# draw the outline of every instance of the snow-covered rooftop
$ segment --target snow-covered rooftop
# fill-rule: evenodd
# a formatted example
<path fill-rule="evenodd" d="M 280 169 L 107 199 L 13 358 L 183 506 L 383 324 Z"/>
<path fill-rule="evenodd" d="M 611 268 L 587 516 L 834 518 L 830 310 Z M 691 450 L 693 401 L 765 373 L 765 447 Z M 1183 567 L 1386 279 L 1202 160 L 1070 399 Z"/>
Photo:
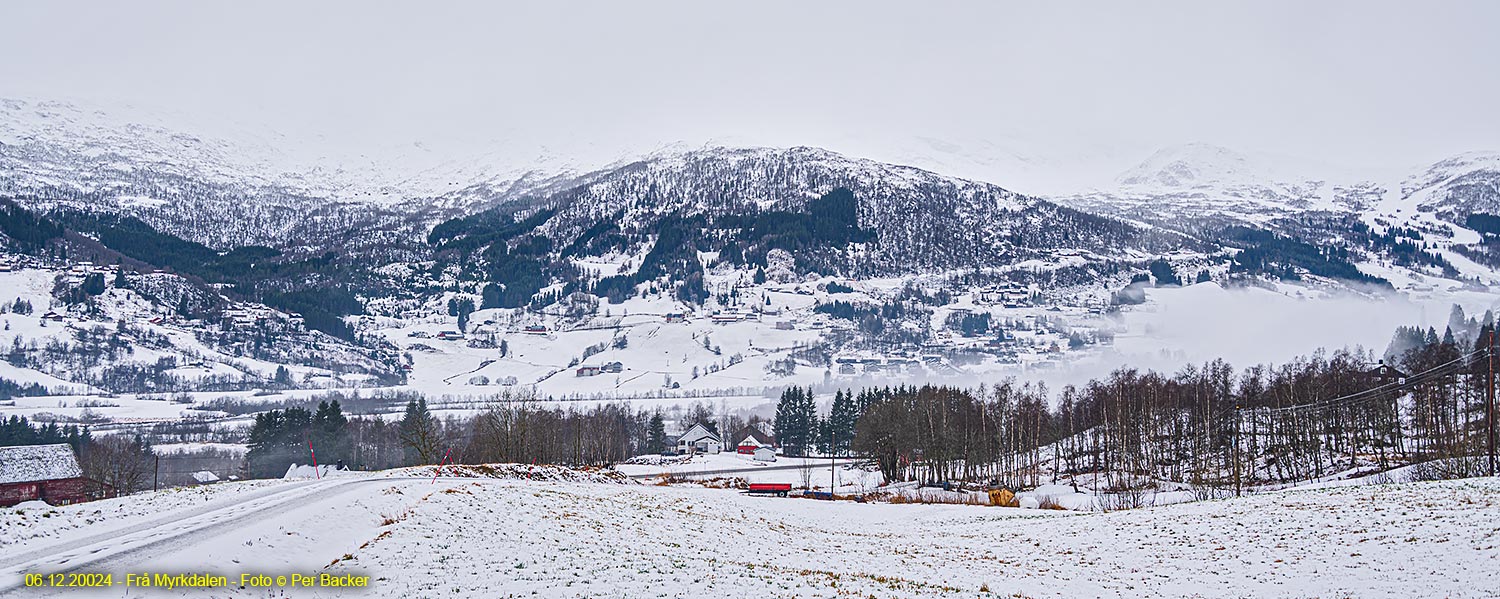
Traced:
<path fill-rule="evenodd" d="M 83 473 L 71 446 L 64 444 L 45 445 L 13 446 L 0 447 L 0 484 L 62 479 L 81 477 Z"/>

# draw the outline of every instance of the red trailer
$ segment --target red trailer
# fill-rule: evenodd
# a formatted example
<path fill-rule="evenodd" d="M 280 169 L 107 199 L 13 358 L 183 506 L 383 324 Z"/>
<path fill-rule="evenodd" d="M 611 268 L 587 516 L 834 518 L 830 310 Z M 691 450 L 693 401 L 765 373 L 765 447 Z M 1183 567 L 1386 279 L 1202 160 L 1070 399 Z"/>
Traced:
<path fill-rule="evenodd" d="M 789 483 L 750 483 L 747 491 L 751 494 L 772 494 L 783 497 L 787 496 L 793 486 Z"/>

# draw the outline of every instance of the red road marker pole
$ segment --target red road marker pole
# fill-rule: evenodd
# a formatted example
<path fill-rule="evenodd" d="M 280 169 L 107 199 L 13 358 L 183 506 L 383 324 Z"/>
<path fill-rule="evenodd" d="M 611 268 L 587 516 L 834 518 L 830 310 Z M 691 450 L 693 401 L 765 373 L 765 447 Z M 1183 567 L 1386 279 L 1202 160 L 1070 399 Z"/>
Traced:
<path fill-rule="evenodd" d="M 319 481 L 321 477 L 317 464 L 315 453 L 309 439 L 307 442 L 312 459 L 315 470 L 315 476 Z"/>
<path fill-rule="evenodd" d="M 451 454 L 451 446 L 445 453 L 445 455 L 435 469 L 433 479 L 431 484 L 435 484 L 437 478 L 441 467 L 449 458 Z"/>

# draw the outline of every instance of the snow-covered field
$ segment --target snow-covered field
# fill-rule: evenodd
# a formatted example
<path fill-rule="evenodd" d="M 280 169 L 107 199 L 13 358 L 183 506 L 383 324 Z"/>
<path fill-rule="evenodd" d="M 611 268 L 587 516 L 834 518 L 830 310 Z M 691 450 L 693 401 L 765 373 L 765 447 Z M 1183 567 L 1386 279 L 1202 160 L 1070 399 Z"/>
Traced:
<path fill-rule="evenodd" d="M 1488 597 L 1500 593 L 1500 478 L 1301 490 L 1111 513 L 1083 513 L 969 506 L 866 504 L 748 496 L 735 491 L 695 487 L 410 476 L 339 476 L 332 479 L 222 484 L 56 508 L 7 509 L 0 516 L 0 593 L 48 597 L 43 589 L 15 589 L 22 572 L 211 572 L 237 579 L 239 573 L 351 573 L 371 576 L 369 597 L 678 597 L 690 595 L 780 597 L 1340 597 L 1397 596 Z M 232 588 L 201 592 L 151 590 L 148 594 L 176 596 L 282 596 L 277 590 Z M 66 590 L 57 595 L 137 596 L 142 589 Z M 292 589 L 287 596 L 346 596 L 349 589 Z"/>
<path fill-rule="evenodd" d="M 742 479 L 749 483 L 792 483 L 799 487 L 806 485 L 821 490 L 827 490 L 831 484 L 841 493 L 851 494 L 868 492 L 881 485 L 882 479 L 878 473 L 850 467 L 853 460 L 778 456 L 775 462 L 756 461 L 752 456 L 730 452 L 656 459 L 660 456 L 644 456 L 631 461 L 647 463 L 629 463 L 616 465 L 615 469 L 629 476 L 650 481 L 666 477 L 676 480 L 710 481 L 716 478 L 733 478 Z"/>

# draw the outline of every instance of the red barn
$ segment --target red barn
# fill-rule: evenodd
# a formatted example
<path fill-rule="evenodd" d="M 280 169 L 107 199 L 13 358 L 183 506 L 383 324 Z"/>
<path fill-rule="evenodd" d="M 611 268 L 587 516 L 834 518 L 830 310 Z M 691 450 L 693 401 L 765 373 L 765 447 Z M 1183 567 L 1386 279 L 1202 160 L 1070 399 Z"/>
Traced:
<path fill-rule="evenodd" d="M 40 500 L 55 505 L 63 505 L 96 499 L 99 485 L 85 478 L 71 446 L 66 444 L 49 445 L 12 446 L 0 447 L 0 506 L 11 506 L 25 501 Z"/>
<path fill-rule="evenodd" d="M 755 426 L 749 426 L 742 429 L 733 437 L 736 441 L 736 452 L 740 454 L 753 455 L 760 447 L 770 447 L 774 449 L 774 439 Z"/>

